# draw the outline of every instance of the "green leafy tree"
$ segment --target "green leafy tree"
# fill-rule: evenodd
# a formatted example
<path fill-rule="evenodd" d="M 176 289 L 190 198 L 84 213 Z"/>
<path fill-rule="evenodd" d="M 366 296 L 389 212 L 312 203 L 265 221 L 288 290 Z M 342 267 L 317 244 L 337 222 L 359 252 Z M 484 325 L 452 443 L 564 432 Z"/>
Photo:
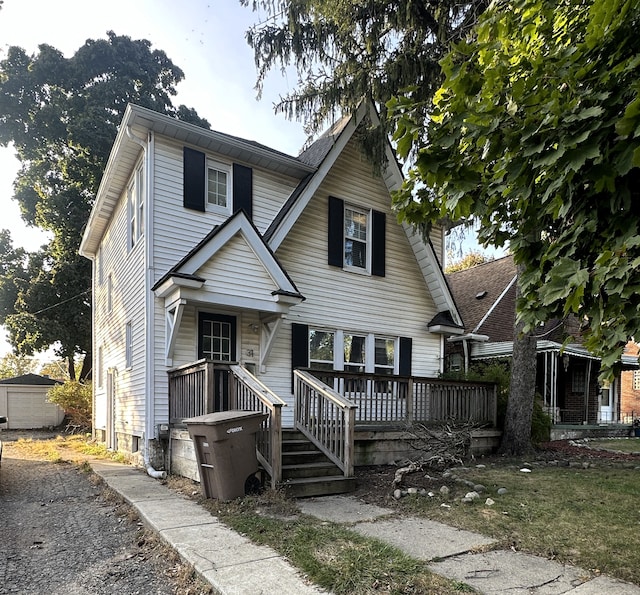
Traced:
<path fill-rule="evenodd" d="M 59 359 L 50 361 L 42 365 L 39 373 L 42 375 L 47 376 L 55 380 L 66 381 L 70 380 L 68 369 L 68 361 Z M 76 360 L 76 377 L 80 377 L 83 361 L 81 360 Z"/>
<path fill-rule="evenodd" d="M 640 40 L 640 4 L 633 0 L 498 0 L 481 18 L 474 38 L 458 43 L 442 62 L 445 80 L 435 97 L 431 121 L 423 125 L 424 101 L 412 90 L 388 103 L 395 117 L 395 138 L 402 157 L 414 153 L 416 163 L 394 201 L 402 219 L 421 225 L 446 216 L 456 221 L 477 217 L 480 221 L 478 236 L 482 244 L 501 246 L 508 242 L 519 272 L 518 325 L 525 349 L 531 349 L 531 332 L 538 322 L 574 314 L 585 322 L 586 347 L 602 357 L 603 367 L 612 373 L 628 337 L 637 336 L 640 318 Z M 534 392 L 515 394 L 512 387 L 503 443 L 507 450 L 519 451 L 527 446 Z"/>
<path fill-rule="evenodd" d="M 14 378 L 15 377 L 33 373 L 38 369 L 38 362 L 31 357 L 18 355 L 10 353 L 0 357 L 0 379 Z"/>
<path fill-rule="evenodd" d="M 441 82 L 439 61 L 447 51 L 450 41 L 463 38 L 488 3 L 484 0 L 442 0 L 432 3 L 403 0 L 241 0 L 241 4 L 248 5 L 260 13 L 261 21 L 247 32 L 247 41 L 254 51 L 258 71 L 257 88 L 260 93 L 268 72 L 293 66 L 298 74 L 298 86 L 276 104 L 276 111 L 304 121 L 310 132 L 317 132 L 325 125 L 327 118 L 342 110 L 352 112 L 365 96 L 373 99 L 381 108 L 384 122 L 384 104 L 403 87 L 414 84 L 422 100 L 429 100 Z"/>
<path fill-rule="evenodd" d="M 494 260 L 478 250 L 472 250 L 450 264 L 446 266 L 445 271 L 447 273 L 452 273 L 468 269 L 478 265 Z"/>
<path fill-rule="evenodd" d="M 29 55 L 20 47 L 9 47 L 4 60 L 0 62 L 0 145 L 14 147 L 22 165 L 14 184 L 15 196 L 25 222 L 51 232 L 52 240 L 40 251 L 27 256 L 12 247 L 7 234 L 0 236 L 0 267 L 5 262 L 10 269 L 8 276 L 0 282 L 0 320 L 8 328 L 12 345 L 21 353 L 30 354 L 54 345 L 58 356 L 67 360 L 70 379 L 76 379 L 75 362 L 78 355 L 86 354 L 81 378 L 89 377 L 91 362 L 91 263 L 78 254 L 78 248 L 118 126 L 129 102 L 206 127 L 210 126 L 190 108 L 172 105 L 175 88 L 185 75 L 162 51 L 152 50 L 150 42 L 108 32 L 106 39 L 89 40 L 69 59 L 50 45 L 40 45 L 37 54 Z"/>

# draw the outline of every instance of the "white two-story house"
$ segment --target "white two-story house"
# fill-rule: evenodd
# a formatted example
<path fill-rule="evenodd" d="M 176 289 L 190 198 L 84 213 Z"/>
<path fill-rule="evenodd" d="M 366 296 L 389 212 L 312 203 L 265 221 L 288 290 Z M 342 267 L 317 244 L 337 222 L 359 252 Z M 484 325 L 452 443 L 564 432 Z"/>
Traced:
<path fill-rule="evenodd" d="M 282 431 L 292 427 L 303 428 L 349 475 L 354 465 L 353 432 L 361 427 L 434 414 L 414 379 L 438 376 L 442 368 L 445 335 L 462 332 L 462 323 L 438 262 L 443 240 L 438 229 L 428 243 L 397 219 L 391 209 L 390 191 L 402 184 L 401 172 L 389 147 L 386 167 L 379 176 L 359 148 L 356 131 L 365 118 L 377 118 L 373 107 L 364 103 L 352 117 L 343 119 L 299 156 L 293 157 L 254 142 L 200 128 L 131 104 L 127 109 L 111 153 L 81 245 L 81 253 L 93 261 L 94 379 L 94 427 L 96 436 L 112 448 L 142 455 L 148 465 L 179 468 L 189 456 L 188 435 L 179 422 L 186 417 L 229 408 L 264 410 L 270 414 L 263 462 L 269 473 L 282 480 Z M 321 410 L 345 436 L 328 439 L 309 426 Z"/>

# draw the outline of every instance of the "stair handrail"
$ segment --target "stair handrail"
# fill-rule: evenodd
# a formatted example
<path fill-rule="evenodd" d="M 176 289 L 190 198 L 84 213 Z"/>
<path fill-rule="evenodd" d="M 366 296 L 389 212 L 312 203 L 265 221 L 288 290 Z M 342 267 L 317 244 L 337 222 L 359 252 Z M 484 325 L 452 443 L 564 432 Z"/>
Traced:
<path fill-rule="evenodd" d="M 264 435 L 257 437 L 257 453 L 259 461 L 271 477 L 271 484 L 274 489 L 280 484 L 282 477 L 282 407 L 287 406 L 286 402 L 270 389 L 243 366 L 238 364 L 233 364 L 229 366 L 235 387 L 231 390 L 233 407 L 237 409 L 256 410 L 266 413 L 268 417 L 263 424 Z"/>
<path fill-rule="evenodd" d="M 346 477 L 354 477 L 354 467 L 355 412 L 358 406 L 305 370 L 294 369 L 295 427 L 301 432 L 341 469 Z"/>

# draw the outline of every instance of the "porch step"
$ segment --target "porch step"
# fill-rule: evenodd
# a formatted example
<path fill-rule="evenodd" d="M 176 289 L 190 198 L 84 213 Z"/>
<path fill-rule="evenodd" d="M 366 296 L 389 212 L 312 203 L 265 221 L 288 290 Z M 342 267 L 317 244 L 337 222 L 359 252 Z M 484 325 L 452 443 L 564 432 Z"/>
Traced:
<path fill-rule="evenodd" d="M 284 429 L 283 433 L 282 448 L 282 486 L 290 497 L 305 497 L 334 494 L 339 494 L 354 491 L 356 486 L 354 477 L 345 477 L 337 466 L 299 431 Z"/>
<path fill-rule="evenodd" d="M 348 493 L 356 490 L 356 481 L 354 477 L 346 477 L 343 475 L 334 475 L 336 476 L 314 477 L 285 480 L 282 485 L 287 495 L 298 498 L 307 497 Z"/>
<path fill-rule="evenodd" d="M 309 463 L 320 463 L 328 460 L 326 456 L 318 449 L 309 449 L 310 444 L 308 442 L 307 446 L 307 450 L 298 450 L 291 452 L 287 452 L 283 449 L 287 448 L 283 445 L 282 461 L 283 466 L 302 465 Z"/>
<path fill-rule="evenodd" d="M 329 461 L 323 461 L 321 462 L 310 462 L 298 464 L 287 465 L 283 464 L 282 469 L 282 476 L 284 481 L 291 478 L 295 479 L 302 478 L 335 476 L 338 469 L 335 464 Z"/>

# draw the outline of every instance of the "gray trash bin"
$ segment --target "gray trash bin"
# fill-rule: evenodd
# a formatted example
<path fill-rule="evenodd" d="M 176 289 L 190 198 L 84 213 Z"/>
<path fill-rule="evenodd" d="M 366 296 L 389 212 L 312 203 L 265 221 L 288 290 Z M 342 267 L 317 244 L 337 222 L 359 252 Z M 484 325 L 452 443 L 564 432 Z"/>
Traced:
<path fill-rule="evenodd" d="M 260 412 L 232 410 L 189 418 L 184 420 L 195 448 L 203 495 L 207 498 L 214 498 L 222 501 L 226 501 L 241 497 L 255 490 L 257 482 L 258 463 L 256 453 L 256 434 L 268 415 Z"/>

